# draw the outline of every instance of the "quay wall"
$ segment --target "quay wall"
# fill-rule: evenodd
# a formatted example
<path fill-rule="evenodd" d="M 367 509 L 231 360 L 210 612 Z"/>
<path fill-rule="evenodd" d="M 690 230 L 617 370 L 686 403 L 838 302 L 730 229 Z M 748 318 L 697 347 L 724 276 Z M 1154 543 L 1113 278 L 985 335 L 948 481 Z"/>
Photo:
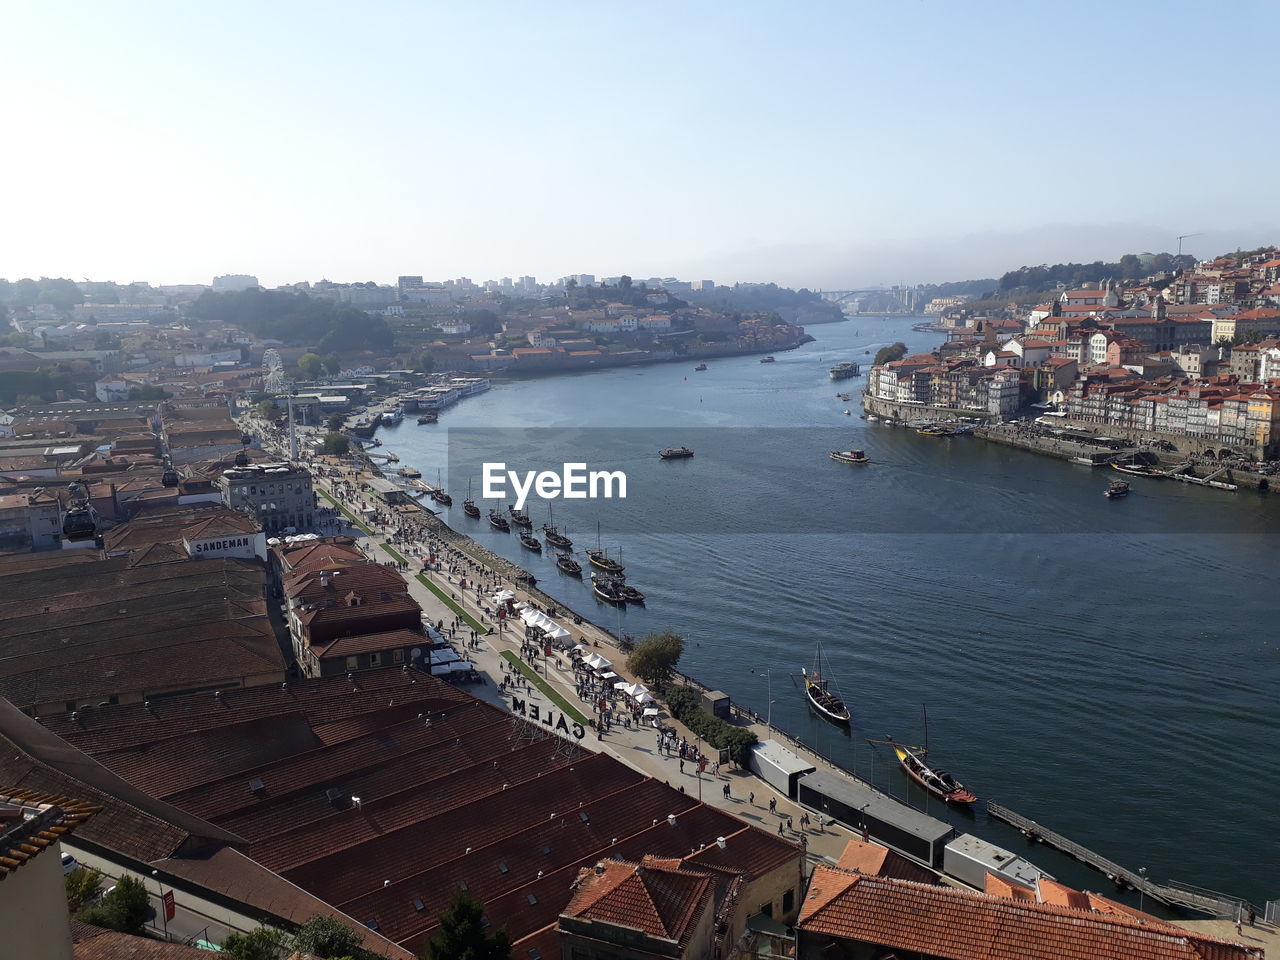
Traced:
<path fill-rule="evenodd" d="M 862 395 L 864 411 L 879 417 L 906 421 L 927 418 L 944 419 L 962 417 L 984 419 L 990 419 L 991 415 L 988 411 L 910 403 L 904 403 L 877 398 L 865 392 Z"/>

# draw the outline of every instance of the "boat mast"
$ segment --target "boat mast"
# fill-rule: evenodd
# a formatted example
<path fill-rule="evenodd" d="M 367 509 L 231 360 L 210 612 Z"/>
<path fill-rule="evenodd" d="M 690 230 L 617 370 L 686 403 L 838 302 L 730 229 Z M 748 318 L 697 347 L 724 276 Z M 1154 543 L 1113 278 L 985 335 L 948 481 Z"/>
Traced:
<path fill-rule="evenodd" d="M 927 757 L 928 749 L 928 733 L 927 710 L 927 704 L 922 703 L 922 708 L 924 727 L 924 748 L 923 752 Z"/>

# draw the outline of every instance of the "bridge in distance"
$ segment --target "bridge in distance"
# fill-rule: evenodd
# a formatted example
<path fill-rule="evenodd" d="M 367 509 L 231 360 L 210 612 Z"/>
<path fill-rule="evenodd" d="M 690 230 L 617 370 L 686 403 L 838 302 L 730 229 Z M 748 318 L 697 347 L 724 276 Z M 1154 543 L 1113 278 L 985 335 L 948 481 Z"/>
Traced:
<path fill-rule="evenodd" d="M 820 296 L 826 301 L 839 304 L 846 313 L 894 313 L 917 314 L 923 305 L 921 294 L 916 289 L 900 287 L 877 287 L 854 290 L 836 290 L 820 291 Z"/>

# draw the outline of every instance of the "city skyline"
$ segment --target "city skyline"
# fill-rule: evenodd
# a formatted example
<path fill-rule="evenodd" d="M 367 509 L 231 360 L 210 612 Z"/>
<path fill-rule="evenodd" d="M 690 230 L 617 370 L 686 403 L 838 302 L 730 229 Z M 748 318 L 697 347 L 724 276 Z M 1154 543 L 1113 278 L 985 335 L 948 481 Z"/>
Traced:
<path fill-rule="evenodd" d="M 1276 7 L 1258 2 L 1236 10 L 1247 31 L 1177 29 L 1206 15 L 1192 4 L 1076 5 L 1071 23 L 1056 23 L 1038 9 L 997 2 L 961 9 L 926 2 L 912 8 L 821 4 L 788 14 L 763 4 L 660 11 L 643 19 L 580 3 L 536 11 L 506 3 L 466 9 L 387 2 L 355 19 L 341 7 L 228 5 L 212 11 L 137 4 L 124 11 L 76 3 L 55 11 L 27 4 L 10 15 L 14 35 L 25 39 L 2 66 L 11 123 L 24 147 L 8 152 L 7 229 L 0 251 L 3 275 L 201 283 L 220 273 L 254 272 L 269 286 L 309 279 L 393 281 L 398 274 L 448 277 L 661 275 L 829 289 L 994 277 L 1024 264 L 1118 258 L 1122 253 L 1184 249 L 1200 257 L 1274 241 L 1280 218 L 1256 203 L 1257 188 L 1245 173 L 1222 174 L 1185 118 L 1214 116 L 1214 143 L 1238 130 L 1265 156 L 1278 140 L 1246 92 L 1265 82 L 1268 39 L 1280 24 Z M 1205 82 L 1206 69 L 1230 65 L 1230 88 Z"/>

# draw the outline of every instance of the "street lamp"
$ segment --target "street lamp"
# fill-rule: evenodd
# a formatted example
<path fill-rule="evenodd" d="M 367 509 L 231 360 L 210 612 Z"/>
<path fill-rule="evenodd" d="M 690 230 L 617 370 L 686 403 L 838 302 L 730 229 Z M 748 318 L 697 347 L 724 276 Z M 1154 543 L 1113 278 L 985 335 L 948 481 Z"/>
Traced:
<path fill-rule="evenodd" d="M 169 940 L 169 936 L 167 926 L 167 912 L 164 901 L 164 893 L 163 886 L 159 879 L 157 870 L 152 870 L 151 875 L 156 878 L 157 886 L 159 893 L 159 912 L 162 918 L 166 942 Z"/>
<path fill-rule="evenodd" d="M 1144 910 L 1144 902 L 1145 884 L 1147 869 L 1145 866 L 1141 866 L 1138 871 L 1141 878 L 1141 881 L 1139 885 L 1140 899 L 1140 911 Z"/>
<path fill-rule="evenodd" d="M 767 694 L 768 700 L 766 726 L 771 729 L 771 712 L 774 701 L 771 695 L 771 672 L 765 671 L 764 675 L 768 683 L 768 690 Z"/>

